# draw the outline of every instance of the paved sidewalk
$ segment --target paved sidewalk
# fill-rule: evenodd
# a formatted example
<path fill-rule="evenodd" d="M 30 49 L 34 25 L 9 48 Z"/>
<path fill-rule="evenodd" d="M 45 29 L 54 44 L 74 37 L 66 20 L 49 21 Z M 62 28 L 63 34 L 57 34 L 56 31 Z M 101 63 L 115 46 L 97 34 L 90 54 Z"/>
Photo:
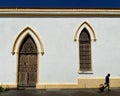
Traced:
<path fill-rule="evenodd" d="M 0 93 L 0 96 L 120 96 L 120 88 L 112 88 L 111 91 L 108 92 L 106 89 L 104 92 L 101 92 L 97 89 L 52 89 L 42 90 L 34 89 L 20 90 L 11 90 L 4 92 Z"/>

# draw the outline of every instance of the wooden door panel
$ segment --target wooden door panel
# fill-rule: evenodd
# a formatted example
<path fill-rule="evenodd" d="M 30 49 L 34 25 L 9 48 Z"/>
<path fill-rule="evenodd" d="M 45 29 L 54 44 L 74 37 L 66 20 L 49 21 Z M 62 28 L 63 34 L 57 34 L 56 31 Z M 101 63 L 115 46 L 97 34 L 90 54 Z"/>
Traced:
<path fill-rule="evenodd" d="M 19 72 L 19 86 L 26 86 L 27 84 L 27 73 L 25 72 Z"/>
<path fill-rule="evenodd" d="M 30 36 L 27 36 L 26 38 L 21 45 L 19 53 L 19 57 L 18 68 L 18 87 L 22 86 L 25 87 L 29 87 L 33 86 L 34 87 L 36 86 L 37 72 L 37 48 L 34 41 L 33 40 Z"/>
<path fill-rule="evenodd" d="M 21 59 L 20 63 L 18 64 L 20 64 L 19 67 L 19 79 L 18 77 L 19 81 L 17 82 L 19 82 L 18 85 L 21 86 L 25 86 L 23 87 L 28 86 L 26 87 L 32 86 L 36 86 L 37 72 L 37 66 L 36 62 L 37 60 L 33 58 L 36 58 L 36 55 L 28 55 L 28 53 L 25 57 L 25 55 L 21 55 L 20 58 L 23 58 L 24 56 L 24 59 Z"/>
<path fill-rule="evenodd" d="M 31 86 L 35 86 L 36 82 L 36 72 L 29 72 L 29 76 L 28 79 L 29 77 L 28 81 L 28 85 Z"/>

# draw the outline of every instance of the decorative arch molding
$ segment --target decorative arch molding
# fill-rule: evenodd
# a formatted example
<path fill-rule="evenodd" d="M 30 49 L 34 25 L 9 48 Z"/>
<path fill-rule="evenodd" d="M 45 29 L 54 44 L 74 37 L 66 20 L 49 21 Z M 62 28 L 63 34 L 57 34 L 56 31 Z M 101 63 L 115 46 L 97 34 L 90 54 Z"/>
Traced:
<path fill-rule="evenodd" d="M 74 41 L 75 41 L 79 40 L 79 36 L 84 28 L 87 29 L 90 35 L 91 39 L 92 40 L 96 41 L 96 37 L 95 33 L 93 29 L 90 25 L 90 24 L 85 21 L 78 27 L 78 28 L 74 36 Z"/>
<path fill-rule="evenodd" d="M 26 36 L 30 35 L 32 37 L 36 44 L 38 53 L 41 53 L 41 55 L 44 55 L 44 48 L 42 42 L 39 37 L 34 30 L 33 31 L 30 27 L 26 27 L 23 31 L 21 31 L 15 40 L 12 48 L 12 52 L 11 52 L 13 56 L 15 53 L 19 53 L 19 49 L 21 45 L 21 44 L 25 38 Z"/>

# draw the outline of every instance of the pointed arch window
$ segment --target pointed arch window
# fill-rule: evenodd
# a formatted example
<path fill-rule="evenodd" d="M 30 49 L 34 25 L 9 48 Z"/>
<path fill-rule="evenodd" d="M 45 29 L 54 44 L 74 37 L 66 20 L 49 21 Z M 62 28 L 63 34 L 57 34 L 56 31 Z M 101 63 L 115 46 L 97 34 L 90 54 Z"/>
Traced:
<path fill-rule="evenodd" d="M 85 27 L 81 32 L 79 36 L 79 55 L 80 67 L 80 71 L 84 71 L 82 72 L 87 71 L 92 71 L 91 64 L 91 40 L 90 35 L 87 29 Z"/>
<path fill-rule="evenodd" d="M 75 43 L 77 40 L 79 44 L 79 69 L 78 73 L 83 74 L 91 74 L 93 73 L 92 66 L 92 56 L 91 49 L 92 51 L 91 47 L 92 41 L 96 42 L 96 36 L 95 32 L 88 22 L 84 21 L 78 28 L 75 33 L 74 38 Z"/>

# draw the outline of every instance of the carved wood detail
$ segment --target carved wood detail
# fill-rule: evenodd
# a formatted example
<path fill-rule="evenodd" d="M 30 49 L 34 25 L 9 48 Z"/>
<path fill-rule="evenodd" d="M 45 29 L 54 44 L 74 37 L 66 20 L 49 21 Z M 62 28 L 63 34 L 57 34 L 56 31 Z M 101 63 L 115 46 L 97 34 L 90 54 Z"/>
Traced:
<path fill-rule="evenodd" d="M 37 48 L 34 41 L 33 40 L 30 36 L 27 36 L 21 45 L 19 52 L 19 57 L 18 72 L 18 87 L 25 87 L 23 88 L 28 87 L 35 87 L 36 85 L 36 83 L 37 79 L 36 81 L 37 75 Z"/>

